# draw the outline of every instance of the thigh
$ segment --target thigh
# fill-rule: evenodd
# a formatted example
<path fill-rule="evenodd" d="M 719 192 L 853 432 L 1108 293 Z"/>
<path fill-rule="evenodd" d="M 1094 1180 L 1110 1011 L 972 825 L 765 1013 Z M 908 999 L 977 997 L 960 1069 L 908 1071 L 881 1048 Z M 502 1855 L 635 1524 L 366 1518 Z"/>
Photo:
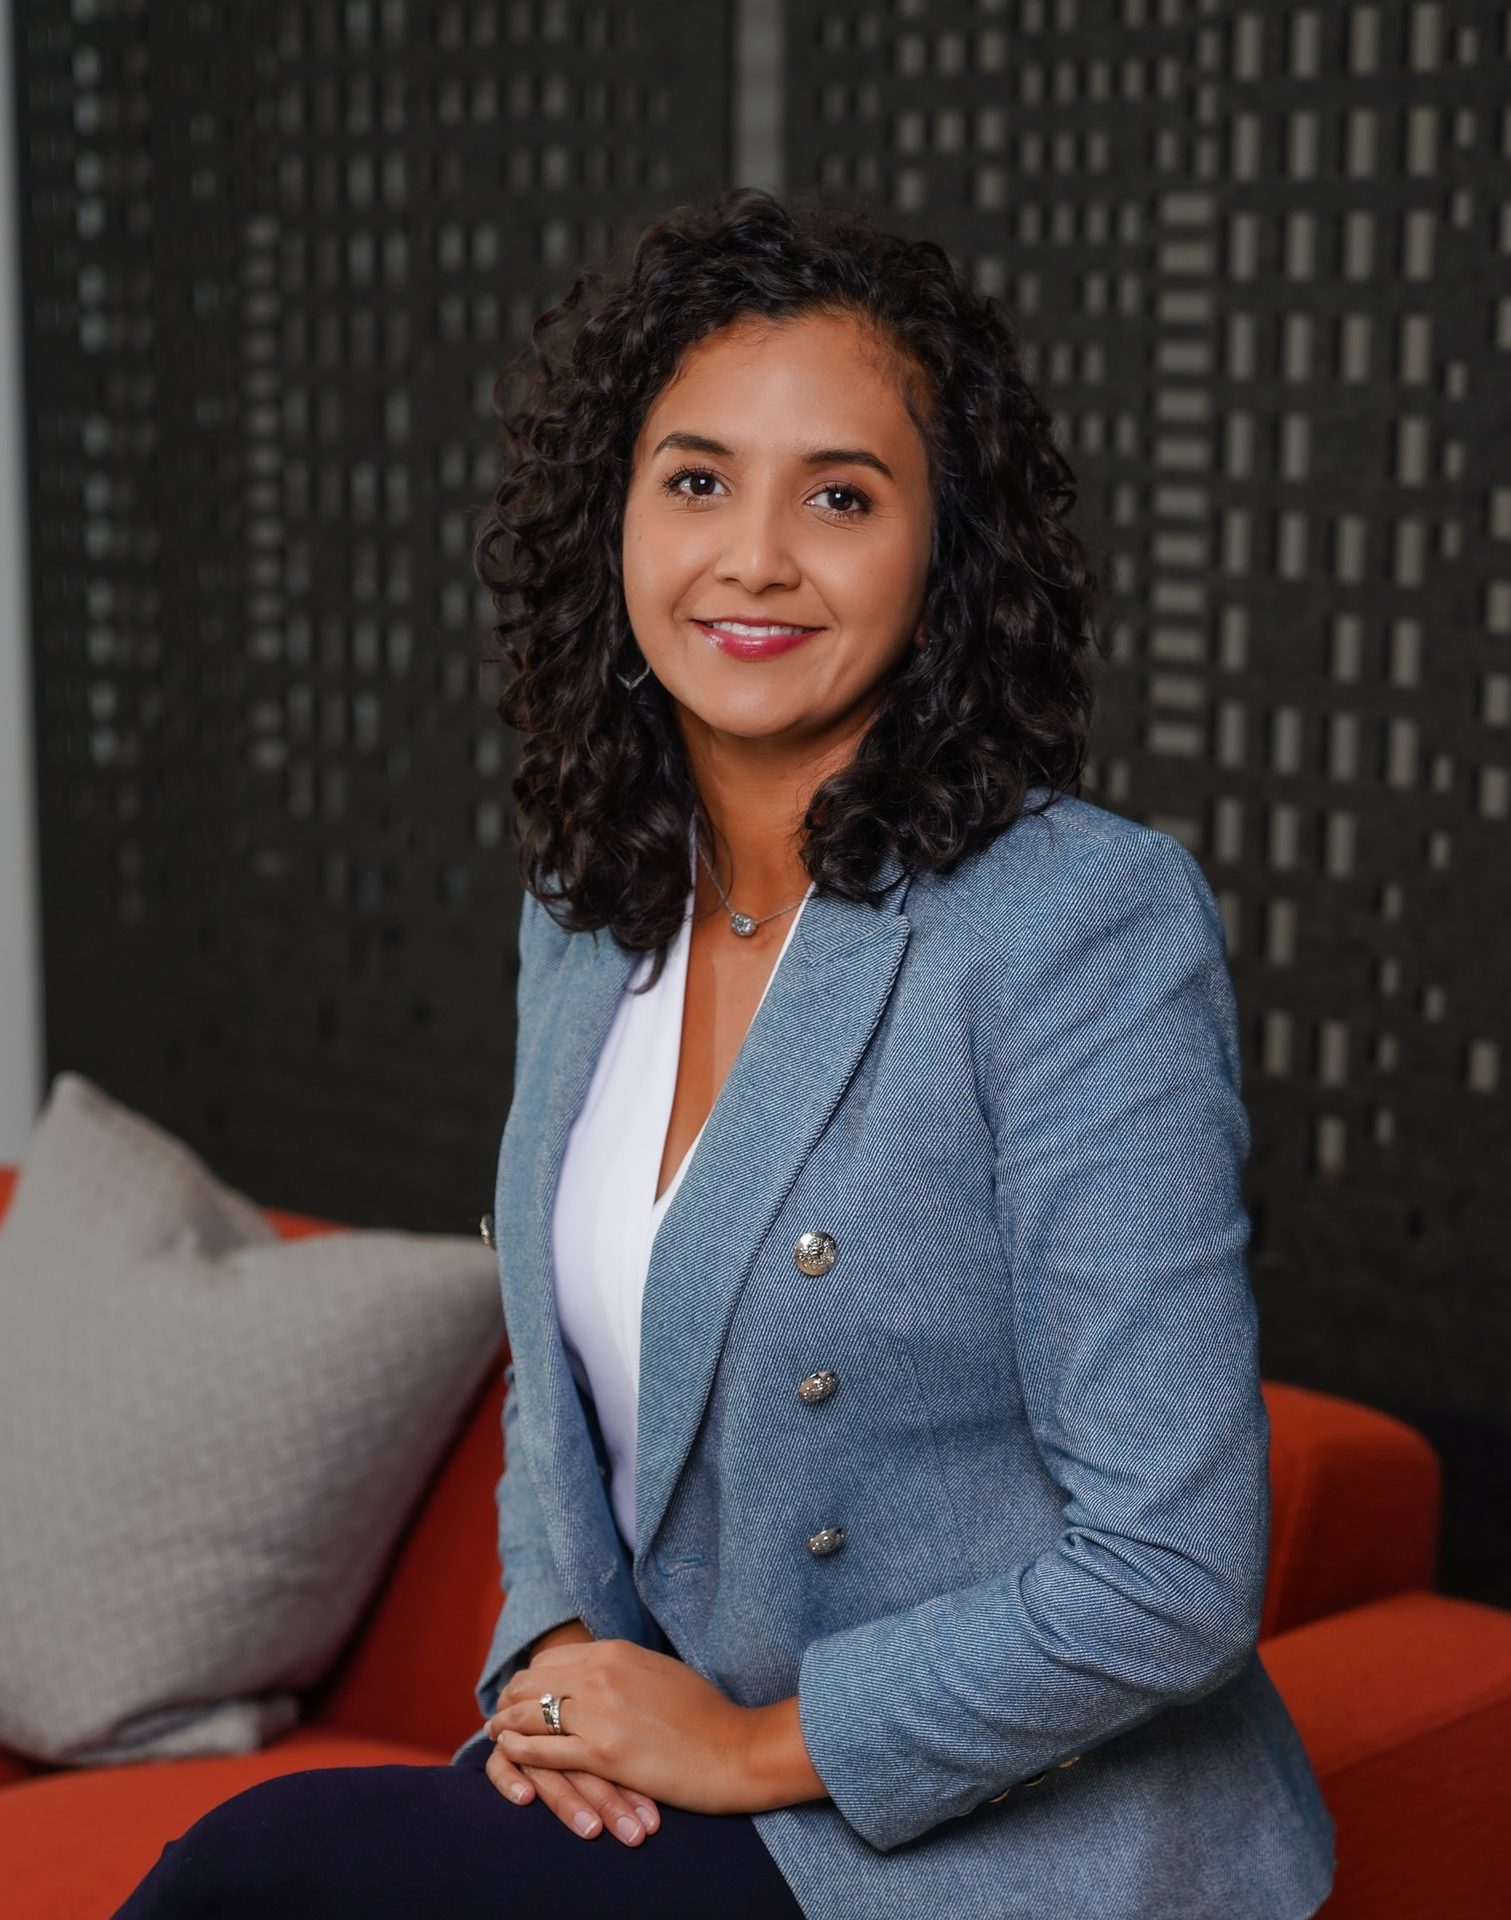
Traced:
<path fill-rule="evenodd" d="M 725 1885 L 738 1891 L 740 1914 L 755 1920 L 802 1920 L 800 1909 L 747 1815 L 705 1815 L 662 1806 L 660 1828 L 632 1849 L 605 1831 L 586 1841 L 563 1825 L 538 1799 L 518 1808 L 501 1795 L 482 1771 L 488 1749 L 483 1741 L 457 1765 L 387 1765 L 307 1770 L 277 1777 L 232 1796 L 165 1847 L 159 1861 L 115 1915 L 115 1920 L 412 1920 L 417 1914 L 444 1913 L 449 1920 L 556 1912 L 565 1920 L 613 1909 L 626 1920 L 705 1920 Z"/>

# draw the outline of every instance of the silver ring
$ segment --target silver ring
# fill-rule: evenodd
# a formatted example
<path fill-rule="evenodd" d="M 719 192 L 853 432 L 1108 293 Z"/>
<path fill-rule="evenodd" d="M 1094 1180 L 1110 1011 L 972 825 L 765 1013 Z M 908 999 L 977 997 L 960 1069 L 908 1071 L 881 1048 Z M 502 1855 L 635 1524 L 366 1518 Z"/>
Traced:
<path fill-rule="evenodd" d="M 556 1734 L 564 1734 L 560 1719 L 561 1697 L 548 1692 L 539 1697 L 545 1721 L 549 1731 Z"/>

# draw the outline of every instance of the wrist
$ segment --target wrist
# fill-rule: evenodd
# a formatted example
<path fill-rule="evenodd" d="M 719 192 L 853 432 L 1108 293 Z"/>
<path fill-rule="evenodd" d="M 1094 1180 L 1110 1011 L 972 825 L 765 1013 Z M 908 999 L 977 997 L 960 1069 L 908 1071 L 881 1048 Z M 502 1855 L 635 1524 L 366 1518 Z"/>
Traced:
<path fill-rule="evenodd" d="M 742 1810 L 749 1812 L 770 1810 L 830 1796 L 826 1786 L 812 1764 L 802 1735 L 796 1695 L 764 1706 L 742 1710 L 748 1717 L 741 1729 Z"/>
<path fill-rule="evenodd" d="M 557 1625 L 543 1632 L 530 1642 L 526 1655 L 525 1665 L 541 1651 L 554 1645 L 576 1642 L 589 1641 L 594 1637 L 579 1618 Z"/>

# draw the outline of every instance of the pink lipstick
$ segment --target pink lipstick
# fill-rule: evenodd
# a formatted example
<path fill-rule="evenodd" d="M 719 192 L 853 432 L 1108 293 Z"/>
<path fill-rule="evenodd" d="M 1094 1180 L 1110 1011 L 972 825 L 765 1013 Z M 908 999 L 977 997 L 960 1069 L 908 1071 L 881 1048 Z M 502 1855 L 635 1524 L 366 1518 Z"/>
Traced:
<path fill-rule="evenodd" d="M 740 659 L 761 660 L 774 657 L 802 644 L 823 628 L 795 628 L 787 624 L 739 621 L 728 625 L 697 620 L 693 623 L 720 649 Z"/>

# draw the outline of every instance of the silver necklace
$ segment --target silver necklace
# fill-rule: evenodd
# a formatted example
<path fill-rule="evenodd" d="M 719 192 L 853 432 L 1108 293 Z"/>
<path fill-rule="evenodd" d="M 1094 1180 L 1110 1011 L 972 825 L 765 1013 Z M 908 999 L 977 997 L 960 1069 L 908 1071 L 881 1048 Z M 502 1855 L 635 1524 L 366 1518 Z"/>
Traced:
<path fill-rule="evenodd" d="M 752 936 L 758 926 L 802 904 L 802 898 L 780 909 L 759 918 L 754 918 L 734 908 L 704 850 L 700 839 L 698 843 L 698 852 L 729 915 L 731 929 L 737 936 L 746 937 Z"/>

